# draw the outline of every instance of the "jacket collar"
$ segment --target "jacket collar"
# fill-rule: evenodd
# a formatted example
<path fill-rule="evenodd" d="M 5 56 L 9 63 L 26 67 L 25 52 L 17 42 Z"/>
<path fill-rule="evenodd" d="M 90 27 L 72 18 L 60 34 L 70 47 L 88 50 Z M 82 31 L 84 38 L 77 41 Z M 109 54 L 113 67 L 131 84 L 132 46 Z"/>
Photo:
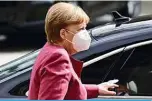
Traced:
<path fill-rule="evenodd" d="M 81 74 L 83 65 L 83 62 L 75 59 L 71 56 L 70 57 L 73 67 L 74 71 L 75 71 L 79 78 L 81 78 Z"/>

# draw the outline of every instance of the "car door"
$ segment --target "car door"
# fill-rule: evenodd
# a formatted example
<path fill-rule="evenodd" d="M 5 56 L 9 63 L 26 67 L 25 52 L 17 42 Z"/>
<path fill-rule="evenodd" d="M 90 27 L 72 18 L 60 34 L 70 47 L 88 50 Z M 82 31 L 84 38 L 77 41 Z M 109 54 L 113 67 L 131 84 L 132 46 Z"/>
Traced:
<path fill-rule="evenodd" d="M 130 88 L 128 93 L 132 96 L 152 96 L 152 86 L 151 88 L 152 83 L 151 78 L 152 80 L 152 40 L 148 40 L 150 41 L 141 42 L 144 44 L 139 43 L 131 46 L 126 47 L 125 55 L 131 48 L 135 50 L 134 51 L 133 53 L 128 59 L 122 68 L 120 68 L 120 70 L 117 76 L 121 78 L 120 79 L 125 81 L 129 84 L 127 84 L 128 88 Z M 140 45 L 137 47 L 135 46 Z"/>
<path fill-rule="evenodd" d="M 118 84 L 123 88 L 119 89 L 121 88 L 116 89 L 117 94 L 124 95 L 128 95 L 126 96 L 122 96 L 108 97 L 108 99 L 110 98 L 119 99 L 152 99 L 152 80 L 151 82 L 152 76 L 152 40 L 148 40 L 146 41 L 138 42 L 138 43 L 127 46 L 124 51 L 124 56 L 130 52 L 130 54 L 126 59 L 124 62 L 116 72 L 115 70 L 114 77 L 120 80 Z M 99 99 L 107 98 L 107 97 L 101 96 L 100 95 Z M 123 59 L 124 58 L 123 56 L 119 59 Z"/>

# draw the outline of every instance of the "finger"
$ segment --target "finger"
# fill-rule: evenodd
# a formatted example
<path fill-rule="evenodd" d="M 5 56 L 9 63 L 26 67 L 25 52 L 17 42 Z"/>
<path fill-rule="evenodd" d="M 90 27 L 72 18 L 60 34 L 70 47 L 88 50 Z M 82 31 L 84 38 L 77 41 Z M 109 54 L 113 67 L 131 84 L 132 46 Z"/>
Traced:
<path fill-rule="evenodd" d="M 119 85 L 115 84 L 110 84 L 108 85 L 110 89 L 111 88 L 119 87 Z"/>
<path fill-rule="evenodd" d="M 112 96 L 116 95 L 116 92 L 112 91 L 107 91 L 107 94 L 105 95 L 112 95 Z"/>

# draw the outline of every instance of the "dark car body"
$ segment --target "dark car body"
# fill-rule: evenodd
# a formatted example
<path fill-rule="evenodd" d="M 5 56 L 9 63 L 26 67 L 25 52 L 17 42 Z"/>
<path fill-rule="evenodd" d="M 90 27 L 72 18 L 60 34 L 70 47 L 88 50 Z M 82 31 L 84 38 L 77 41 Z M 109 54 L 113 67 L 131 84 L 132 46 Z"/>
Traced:
<path fill-rule="evenodd" d="M 1 1 L 0 4 L 0 10 L 1 14 L 0 19 L 0 48 L 19 47 L 34 47 L 38 48 L 42 47 L 46 40 L 44 29 L 44 21 L 47 11 L 51 5 L 52 5 L 60 1 Z M 102 25 L 113 20 L 113 18 L 111 14 L 111 11 L 115 11 L 116 10 L 125 16 L 135 17 L 136 16 L 140 13 L 140 1 L 67 1 L 75 4 L 78 5 L 84 9 L 89 16 L 91 20 L 91 21 L 88 26 L 88 28 L 92 28 L 98 25 Z M 133 7 L 133 9 L 129 9 Z"/>
<path fill-rule="evenodd" d="M 133 19 L 129 22 L 125 24 L 122 24 L 116 28 L 116 24 L 109 24 L 102 26 L 98 26 L 89 30 L 89 31 L 93 38 L 90 49 L 73 55 L 74 58 L 84 61 L 83 69 L 81 79 L 83 83 L 90 84 L 97 84 L 113 79 L 119 79 L 118 84 L 127 87 L 123 90 L 117 95 L 124 95 L 128 94 L 130 96 L 116 96 L 112 97 L 100 96 L 99 99 L 127 99 L 152 99 L 152 86 L 151 88 L 152 83 L 151 78 L 152 80 L 152 16 L 146 17 L 141 17 Z M 0 69 L 0 98 L 4 99 L 11 98 L 22 99 L 26 98 L 25 94 L 28 90 L 30 75 L 34 62 L 40 50 L 37 50 L 13 61 L 1 66 Z"/>

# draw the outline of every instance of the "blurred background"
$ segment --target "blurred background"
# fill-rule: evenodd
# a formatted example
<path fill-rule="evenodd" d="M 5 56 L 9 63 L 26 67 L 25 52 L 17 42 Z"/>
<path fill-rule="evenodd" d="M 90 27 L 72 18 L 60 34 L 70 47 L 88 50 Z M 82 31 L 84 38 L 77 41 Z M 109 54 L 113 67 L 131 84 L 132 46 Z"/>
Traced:
<path fill-rule="evenodd" d="M 44 21 L 46 13 L 50 6 L 60 1 L 55 1 L 49 0 L 47 1 L 0 1 L 0 65 L 2 65 L 8 62 L 24 55 L 30 52 L 40 48 L 44 45 L 46 41 L 44 29 Z M 111 11 L 117 11 L 124 16 L 132 17 L 133 18 L 139 16 L 145 15 L 152 14 L 152 1 L 137 1 L 129 0 L 127 1 L 66 1 L 64 2 L 69 2 L 79 6 L 88 14 L 91 19 L 90 23 L 88 25 L 87 29 L 89 29 L 95 27 L 99 25 L 103 25 L 107 23 L 113 22 L 113 18 L 111 14 Z"/>

